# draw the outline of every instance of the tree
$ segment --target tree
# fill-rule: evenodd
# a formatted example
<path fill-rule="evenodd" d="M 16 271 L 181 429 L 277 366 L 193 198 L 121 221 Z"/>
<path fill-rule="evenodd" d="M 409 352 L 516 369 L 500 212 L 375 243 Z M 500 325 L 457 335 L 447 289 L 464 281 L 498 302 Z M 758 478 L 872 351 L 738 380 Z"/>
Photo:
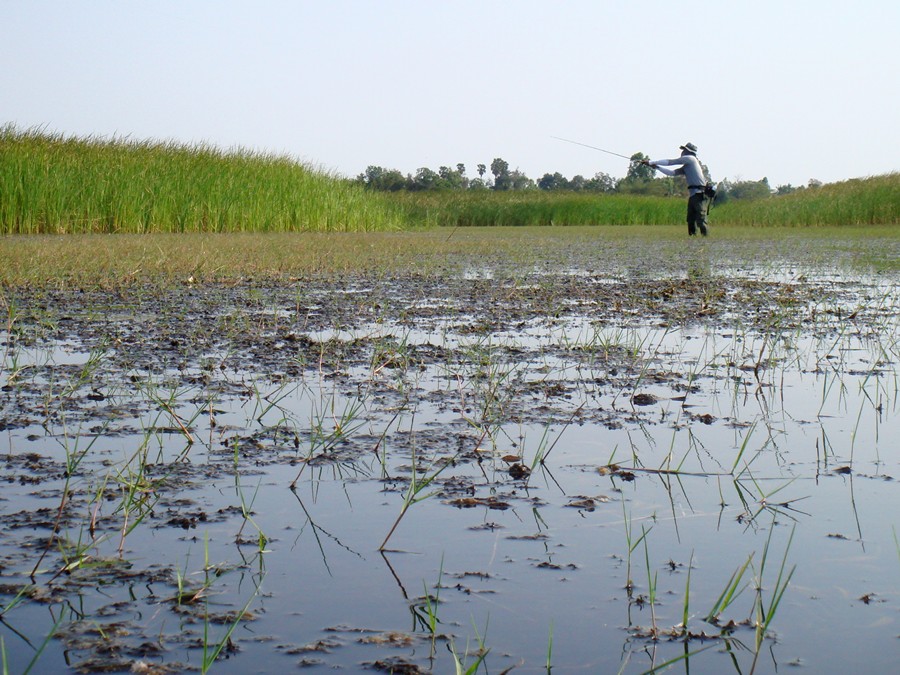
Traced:
<path fill-rule="evenodd" d="M 534 181 L 518 170 L 515 170 L 509 173 L 510 189 L 515 190 L 525 190 L 536 189 L 536 185 Z"/>
<path fill-rule="evenodd" d="M 649 165 L 642 164 L 641 162 L 650 158 L 640 152 L 631 156 L 628 170 L 624 181 L 633 182 L 649 181 L 655 179 L 655 170 Z"/>
<path fill-rule="evenodd" d="M 492 162 L 490 168 L 494 178 L 494 189 L 499 191 L 512 189 L 512 180 L 510 176 L 508 162 L 500 158 L 495 158 Z"/>
<path fill-rule="evenodd" d="M 564 176 L 558 172 L 551 174 L 546 172 L 539 180 L 537 184 L 539 189 L 549 191 L 566 189 L 568 186 L 568 182 Z"/>
<path fill-rule="evenodd" d="M 772 192 L 768 182 L 768 178 L 764 178 L 758 181 L 741 181 L 731 182 L 723 181 L 727 198 L 736 199 L 756 199 L 765 198 L 771 196 Z"/>
<path fill-rule="evenodd" d="M 415 191 L 421 191 L 437 189 L 439 187 L 440 179 L 440 175 L 427 167 L 423 167 L 418 169 L 409 186 L 409 189 Z"/>
<path fill-rule="evenodd" d="M 465 176 L 465 168 L 463 164 L 457 164 L 457 169 L 453 170 L 445 166 L 439 167 L 439 174 L 441 179 L 440 183 L 437 187 L 441 189 L 462 190 L 466 189 L 468 182 Z"/>
<path fill-rule="evenodd" d="M 790 194 L 797 191 L 798 188 L 794 187 L 791 183 L 776 186 L 775 194 L 779 196 Z"/>
<path fill-rule="evenodd" d="M 606 193 L 612 193 L 616 191 L 616 180 L 606 173 L 599 172 L 586 182 L 584 188 L 586 191 Z"/>
<path fill-rule="evenodd" d="M 379 166 L 370 165 L 365 172 L 357 177 L 355 182 L 369 189 L 384 191 L 397 191 L 407 188 L 407 179 L 399 170 L 389 170 Z"/>
<path fill-rule="evenodd" d="M 616 186 L 616 190 L 623 193 L 662 196 L 671 194 L 677 190 L 676 184 L 669 177 L 655 178 L 655 170 L 650 166 L 642 163 L 648 157 L 639 151 L 631 156 L 628 170 L 625 178 L 619 181 Z"/>

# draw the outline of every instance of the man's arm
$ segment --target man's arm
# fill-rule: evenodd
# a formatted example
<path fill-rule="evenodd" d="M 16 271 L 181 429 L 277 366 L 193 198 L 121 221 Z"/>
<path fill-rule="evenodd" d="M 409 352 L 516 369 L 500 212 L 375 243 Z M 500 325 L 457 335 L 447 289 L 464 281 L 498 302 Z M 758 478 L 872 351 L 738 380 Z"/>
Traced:
<path fill-rule="evenodd" d="M 644 163 L 661 172 L 669 176 L 675 176 L 684 174 L 685 157 L 680 157 L 680 158 L 655 160 L 644 160 Z M 671 165 L 677 166 L 680 168 L 674 169 L 665 168 Z"/>
<path fill-rule="evenodd" d="M 683 175 L 685 171 L 683 166 L 679 166 L 679 167 L 675 169 L 671 169 L 666 166 L 662 165 L 662 162 L 666 162 L 669 160 L 663 160 L 659 163 L 653 162 L 648 162 L 649 166 L 650 166 L 656 170 L 659 171 L 668 176 L 674 176 Z"/>
<path fill-rule="evenodd" d="M 688 161 L 685 156 L 673 159 L 648 160 L 648 164 L 655 167 L 659 165 L 667 166 L 674 165 L 678 166 L 683 165 Z"/>
<path fill-rule="evenodd" d="M 685 173 L 683 168 L 674 169 L 670 169 L 664 166 L 661 166 L 651 163 L 650 164 L 651 167 L 669 176 L 674 176 Z"/>

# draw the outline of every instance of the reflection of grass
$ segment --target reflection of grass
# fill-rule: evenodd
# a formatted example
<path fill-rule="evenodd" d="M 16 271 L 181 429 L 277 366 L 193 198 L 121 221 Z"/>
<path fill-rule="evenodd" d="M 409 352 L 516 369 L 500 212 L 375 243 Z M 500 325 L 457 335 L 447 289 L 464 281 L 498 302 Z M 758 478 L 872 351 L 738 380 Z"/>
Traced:
<path fill-rule="evenodd" d="M 775 524 L 774 519 L 761 554 L 754 552 L 733 572 L 703 620 L 719 630 L 718 635 L 689 629 L 688 624 L 690 617 L 690 597 L 692 586 L 693 552 L 688 565 L 682 610 L 681 623 L 667 630 L 658 626 L 654 606 L 659 594 L 657 574 L 652 571 L 646 532 L 642 529 L 644 552 L 649 594 L 641 602 L 650 604 L 651 624 L 650 628 L 631 628 L 632 636 L 653 644 L 678 640 L 683 643 L 684 653 L 653 666 L 647 673 L 660 672 L 683 660 L 687 661 L 710 648 L 712 644 L 690 652 L 690 645 L 696 642 L 716 641 L 729 653 L 745 650 L 753 655 L 748 673 L 756 671 L 764 640 L 768 637 L 782 600 L 794 573 L 795 566 L 788 568 L 788 556 L 793 538 L 793 530 L 788 540 L 773 583 L 768 585 L 771 575 L 770 551 Z M 749 590 L 753 593 L 748 616 L 744 619 L 737 601 Z M 743 643 L 736 633 L 741 627 L 754 630 L 752 647 Z M 631 653 L 625 652 L 622 673 Z M 732 614 L 727 620 L 723 616 Z"/>
<path fill-rule="evenodd" d="M 437 467 L 433 464 L 422 472 L 419 467 L 416 450 L 413 446 L 412 465 L 412 471 L 401 509 L 399 513 L 378 550 L 383 552 L 388 542 L 411 506 L 427 499 L 435 493 L 429 492 L 423 494 L 446 468 L 454 464 L 456 457 L 437 462 Z"/>

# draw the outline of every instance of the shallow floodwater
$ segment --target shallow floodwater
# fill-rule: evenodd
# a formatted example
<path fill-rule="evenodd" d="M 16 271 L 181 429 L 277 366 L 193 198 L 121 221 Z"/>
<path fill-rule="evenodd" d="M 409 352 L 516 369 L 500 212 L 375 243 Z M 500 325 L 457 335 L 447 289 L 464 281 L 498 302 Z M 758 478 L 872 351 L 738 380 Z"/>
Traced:
<path fill-rule="evenodd" d="M 898 321 L 900 302 L 896 275 L 821 263 L 824 254 L 771 256 L 765 265 L 736 264 L 728 245 L 711 243 L 685 260 L 612 262 L 602 274 L 577 263 L 563 273 L 487 264 L 444 276 L 313 279 L 279 285 L 197 286 L 115 291 L 8 291 L 9 319 L 2 341 L 0 594 L 2 647 L 11 672 L 180 672 L 189 669 L 229 672 L 455 672 L 454 659 L 481 672 L 640 673 L 658 668 L 695 673 L 767 673 L 797 665 L 812 673 L 890 672 L 900 655 Z"/>

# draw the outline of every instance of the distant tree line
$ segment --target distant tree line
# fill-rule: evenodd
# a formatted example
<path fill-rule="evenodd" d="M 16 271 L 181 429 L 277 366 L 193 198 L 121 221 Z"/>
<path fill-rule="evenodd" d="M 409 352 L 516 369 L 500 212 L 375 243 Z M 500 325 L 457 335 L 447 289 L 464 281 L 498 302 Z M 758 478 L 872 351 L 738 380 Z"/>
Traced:
<path fill-rule="evenodd" d="M 509 163 L 501 158 L 495 158 L 490 165 L 478 164 L 476 168 L 477 177 L 468 177 L 465 164 L 459 163 L 454 166 L 440 166 L 436 172 L 428 167 L 419 168 L 414 174 L 372 165 L 351 181 L 368 189 L 387 192 L 408 191 L 501 191 L 534 190 L 616 194 L 634 194 L 660 196 L 683 196 L 687 194 L 687 184 L 683 177 L 660 176 L 650 167 L 640 163 L 647 158 L 642 152 L 631 156 L 628 170 L 624 178 L 616 178 L 600 171 L 588 179 L 579 174 L 569 179 L 559 172 L 546 173 L 536 181 L 517 169 L 510 169 Z M 766 178 L 756 181 L 740 180 L 736 181 L 724 180 L 718 184 L 717 201 L 724 202 L 733 199 L 755 199 L 789 193 L 807 188 L 782 185 L 772 190 Z M 812 189 L 821 185 L 820 181 L 810 180 L 808 187 Z"/>

